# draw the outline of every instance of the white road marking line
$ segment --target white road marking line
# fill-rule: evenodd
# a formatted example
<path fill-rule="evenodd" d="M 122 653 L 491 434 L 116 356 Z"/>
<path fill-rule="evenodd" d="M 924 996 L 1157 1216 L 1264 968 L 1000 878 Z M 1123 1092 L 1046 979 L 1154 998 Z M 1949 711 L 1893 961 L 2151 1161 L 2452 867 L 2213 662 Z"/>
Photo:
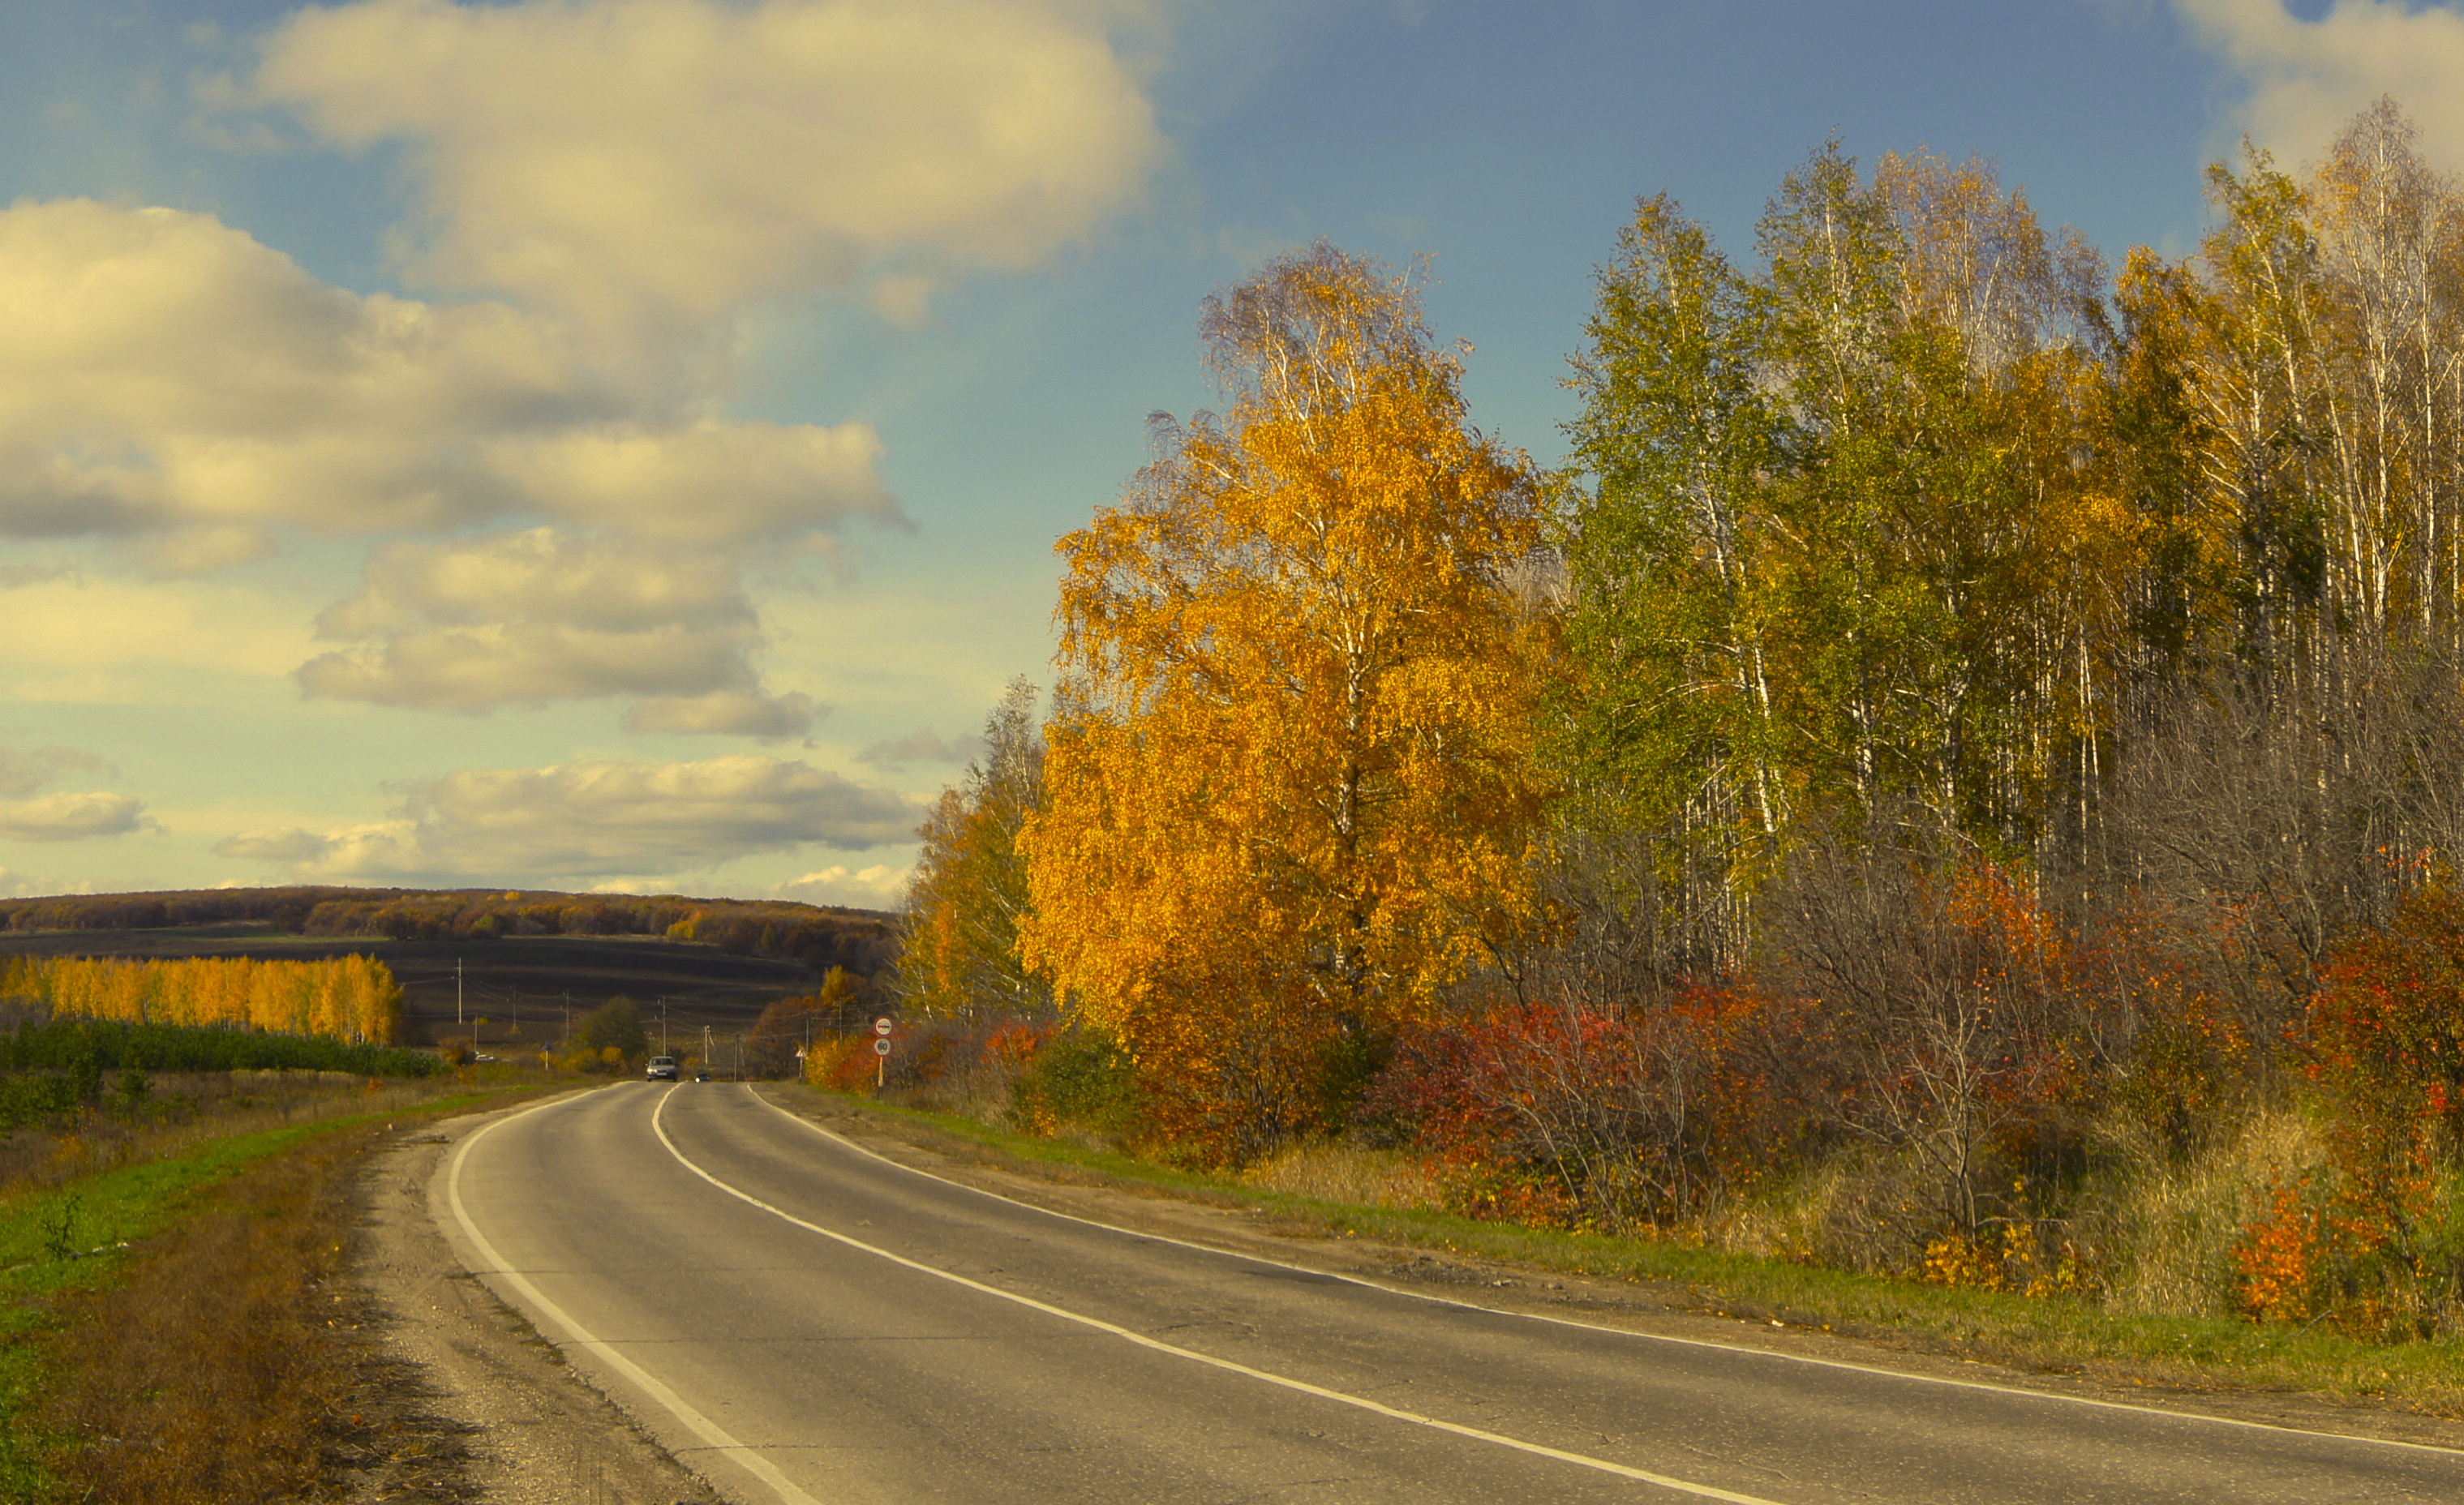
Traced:
<path fill-rule="evenodd" d="M 661 1121 L 667 1099 L 664 1095 L 651 1116 L 653 1131 L 680 1165 L 720 1190 L 786 1222 L 859 1251 L 928 1276 L 1113 1336 L 1146 1348 L 1396 1420 L 1628 1478 L 1694 1496 L 1744 1505 L 1779 1505 L 1774 1501 L 1696 1483 L 1384 1405 L 1379 1402 L 1168 1343 L 1116 1324 L 927 1265 L 799 1217 L 720 1180 L 686 1157 L 667 1133 Z"/>
<path fill-rule="evenodd" d="M 542 1109 L 583 1101 L 585 1095 L 553 1101 L 491 1123 L 466 1137 L 457 1146 L 448 1172 L 448 1204 L 473 1248 L 492 1270 L 485 1272 L 496 1275 L 582 1348 L 606 1362 L 722 1455 L 745 1469 L 772 1490 L 783 1505 L 822 1505 L 819 1501 L 793 1484 L 774 1464 L 730 1434 L 642 1367 L 587 1330 L 524 1276 L 512 1269 L 476 1227 L 464 1205 L 460 1189 L 464 1162 L 472 1146 L 498 1126 Z"/>
<path fill-rule="evenodd" d="M 1639 1341 L 1668 1344 L 1924 1385 L 2273 1433 L 2458 1457 L 2464 1450 L 2431 1444 L 2335 1432 L 1979 1381 L 1916 1373 L 1875 1365 L 1718 1341 L 1615 1327 L 1556 1315 L 1499 1308 L 1337 1272 L 1323 1271 L 1261 1255 L 1118 1226 L 1040 1206 L 892 1160 L 770 1101 L 746 1083 L 747 1094 L 777 1114 L 857 1154 L 894 1169 L 1029 1211 L 1137 1239 L 1169 1244 L 1215 1255 L 1305 1273 L 1414 1300 L 1608 1335 Z"/>

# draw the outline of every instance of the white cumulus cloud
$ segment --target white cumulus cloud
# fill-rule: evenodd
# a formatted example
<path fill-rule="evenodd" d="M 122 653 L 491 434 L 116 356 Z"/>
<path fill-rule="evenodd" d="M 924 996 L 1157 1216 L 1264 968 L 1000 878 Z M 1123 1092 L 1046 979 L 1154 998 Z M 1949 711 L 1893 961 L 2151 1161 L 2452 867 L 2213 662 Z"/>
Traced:
<path fill-rule="evenodd" d="M 298 670 L 298 682 L 313 696 L 477 712 L 502 705 L 614 695 L 650 696 L 630 717 L 642 730 L 731 731 L 780 736 L 810 727 L 810 699 L 763 696 L 751 659 L 763 641 L 757 613 L 741 588 L 739 558 L 707 552 L 677 552 L 540 528 L 445 542 L 387 544 L 369 556 L 360 591 L 319 614 L 319 636 L 356 644 L 314 658 Z"/>
<path fill-rule="evenodd" d="M 0 532 L 20 536 L 130 535 L 144 538 L 159 568 L 196 573 L 255 558 L 277 525 L 337 534 L 436 531 L 523 513 L 672 542 L 724 544 L 809 533 L 857 517 L 895 521 L 898 513 L 874 472 L 879 445 L 869 426 L 735 423 L 681 415 L 611 382 L 576 357 L 562 325 L 496 301 L 444 305 L 337 290 L 213 215 L 69 200 L 15 204 L 0 216 Z"/>
<path fill-rule="evenodd" d="M 671 328 L 707 324 L 749 299 L 847 282 L 878 257 L 901 251 L 987 266 L 1024 266 L 1077 237 L 1136 187 L 1162 144 L 1140 77 L 1111 42 L 1105 7 L 1017 0 L 539 0 L 478 7 L 426 0 L 365 0 L 299 12 L 270 34 L 251 88 L 258 101 L 291 110 L 323 139 L 351 147 L 407 142 L 429 199 L 416 269 L 436 285 L 502 292 L 603 327 Z M 921 293 L 910 287 L 894 303 L 920 310 Z"/>
<path fill-rule="evenodd" d="M 110 777 L 117 776 L 117 771 L 105 760 L 91 752 L 53 744 L 23 753 L 0 748 L 0 796 L 24 798 L 70 769 Z"/>
<path fill-rule="evenodd" d="M 2418 6 L 2395 0 L 2339 0 L 2314 20 L 2295 15 L 2281 0 L 2174 0 L 2195 35 L 2218 53 L 2247 85 L 2246 125 L 2254 139 L 2292 166 L 2317 158 L 2350 120 L 2386 95 L 2392 95 L 2420 126 L 2423 154 L 2448 170 L 2464 170 L 2464 12 L 2437 6 Z"/>
<path fill-rule="evenodd" d="M 1087 235 L 1135 194 L 1165 148 L 1124 28 L 1144 23 L 1146 0 L 361 0 L 297 11 L 263 33 L 253 66 L 200 91 L 209 120 L 238 142 L 278 114 L 342 151 L 396 150 L 412 206 L 391 241 L 410 296 L 336 288 L 216 214 L 77 199 L 16 202 L 0 215 L 0 537 L 104 539 L 170 605 L 186 601 L 161 577 L 214 575 L 266 556 L 296 534 L 372 540 L 362 580 L 280 664 L 310 696 L 452 711 L 620 696 L 630 730 L 782 738 L 807 733 L 824 708 L 760 677 L 768 638 L 748 586 L 755 563 L 802 557 L 854 523 L 901 525 L 870 425 L 732 417 L 748 323 L 820 291 L 865 298 L 894 323 L 929 321 L 936 288 L 976 270 L 1025 268 Z M 73 643 L 80 657 L 17 687 L 95 699 L 126 692 Z M 347 838 L 372 871 L 401 836 L 390 827 Z M 139 610 L 104 626 L 117 643 L 161 614 Z M 247 641 L 250 671 L 275 635 Z"/>
<path fill-rule="evenodd" d="M 743 754 L 693 762 L 592 762 L 526 769 L 469 770 L 408 787 L 389 819 L 317 832 L 292 827 L 242 832 L 217 844 L 219 855 L 281 862 L 307 876 L 364 878 L 575 879 L 698 871 L 750 854 L 816 845 L 853 851 L 910 840 L 919 813 L 907 798 L 794 760 Z"/>
<path fill-rule="evenodd" d="M 55 841 L 124 834 L 139 829 L 143 807 L 142 801 L 126 794 L 100 792 L 62 792 L 25 799 L 0 800 L 0 836 L 23 840 Z"/>
<path fill-rule="evenodd" d="M 22 753 L 0 748 L 0 838 L 47 842 L 126 834 L 147 824 L 143 800 L 123 793 L 101 791 L 56 791 L 48 795 L 36 792 L 71 772 L 116 778 L 118 771 L 99 755 L 82 750 L 55 745 Z"/>

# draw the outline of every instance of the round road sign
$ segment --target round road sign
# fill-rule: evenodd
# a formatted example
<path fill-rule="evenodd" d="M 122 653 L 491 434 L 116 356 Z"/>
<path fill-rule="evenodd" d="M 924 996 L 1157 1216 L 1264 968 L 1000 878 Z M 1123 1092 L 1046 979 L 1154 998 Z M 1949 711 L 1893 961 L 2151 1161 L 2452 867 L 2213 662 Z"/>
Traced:
<path fill-rule="evenodd" d="M 873 1029 L 876 1036 L 887 1036 L 892 1033 L 894 1023 L 890 1017 L 885 1016 L 876 1018 L 873 1023 Z"/>
<path fill-rule="evenodd" d="M 877 1055 L 885 1057 L 891 1053 L 891 1047 L 890 1040 L 886 1037 L 876 1038 L 874 1049 Z"/>

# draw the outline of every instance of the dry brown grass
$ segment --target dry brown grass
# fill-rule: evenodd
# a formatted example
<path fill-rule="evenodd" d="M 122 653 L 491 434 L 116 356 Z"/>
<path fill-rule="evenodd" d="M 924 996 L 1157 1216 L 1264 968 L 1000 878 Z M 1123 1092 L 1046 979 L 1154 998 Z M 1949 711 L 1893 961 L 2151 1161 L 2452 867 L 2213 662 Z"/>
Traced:
<path fill-rule="evenodd" d="M 2254 1111 L 2187 1162 L 2170 1165 L 2151 1151 L 2139 1155 L 2140 1172 L 2128 1179 L 2111 1217 L 2118 1231 L 2114 1242 L 2130 1255 L 2114 1281 L 2109 1299 L 2115 1310 L 2137 1315 L 2189 1313 L 2232 1314 L 2238 1310 L 2233 1252 L 2276 1179 L 2299 1183 L 2304 1174 L 2325 1167 L 2330 1154 L 2318 1125 L 2296 1109 L 2281 1107 Z"/>
<path fill-rule="evenodd" d="M 75 1440 L 54 1463 L 61 1498 L 102 1505 L 247 1505 L 346 1496 L 444 1500 L 467 1498 L 453 1429 L 421 1413 L 414 1385 L 373 1342 L 371 1307 L 347 1275 L 358 1208 L 352 1178 L 358 1157 L 386 1127 L 371 1123 L 321 1136 L 237 1175 L 186 1225 L 148 1247 L 121 1284 L 65 1300 L 48 1353 L 58 1379 L 36 1420 Z"/>
<path fill-rule="evenodd" d="M 1441 1206 L 1443 1189 L 1437 1175 L 1421 1158 L 1411 1153 L 1326 1143 L 1302 1143 L 1289 1145 L 1248 1168 L 1240 1178 L 1248 1186 L 1317 1199 L 1391 1210 L 1432 1209 Z"/>

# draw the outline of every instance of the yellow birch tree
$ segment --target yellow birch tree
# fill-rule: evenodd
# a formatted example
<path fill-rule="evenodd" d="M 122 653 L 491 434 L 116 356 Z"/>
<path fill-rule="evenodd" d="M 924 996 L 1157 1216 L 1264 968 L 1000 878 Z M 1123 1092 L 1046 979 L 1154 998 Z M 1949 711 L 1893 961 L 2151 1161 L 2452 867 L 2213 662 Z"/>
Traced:
<path fill-rule="evenodd" d="M 1527 918 L 1525 855 L 1543 792 L 1534 753 L 1539 704 L 1554 661 L 1552 623 L 1521 588 L 1538 550 L 1543 488 L 1529 462 L 1468 426 L 1457 354 L 1434 347 L 1412 282 L 1321 242 L 1207 299 L 1200 325 L 1209 366 L 1230 399 L 1224 414 L 1155 420 L 1158 454 L 1119 504 L 1063 540 L 1061 681 L 1047 735 L 1045 802 L 1023 831 L 1031 899 L 1020 944 L 1067 1003 L 1129 1052 L 1154 1129 L 1198 1158 L 1243 1160 L 1313 1122 L 1332 1053 L 1415 1014 Z"/>

